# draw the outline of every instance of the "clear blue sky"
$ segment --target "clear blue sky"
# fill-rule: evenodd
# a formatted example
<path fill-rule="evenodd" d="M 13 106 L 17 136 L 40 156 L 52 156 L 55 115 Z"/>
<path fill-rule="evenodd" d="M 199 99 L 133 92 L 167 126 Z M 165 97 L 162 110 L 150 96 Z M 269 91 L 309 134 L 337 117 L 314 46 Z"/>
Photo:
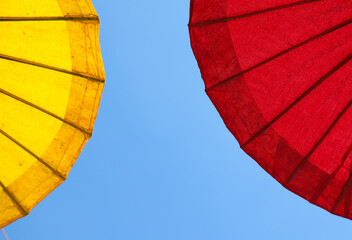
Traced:
<path fill-rule="evenodd" d="M 190 48 L 187 25 L 189 10 L 189 0 L 127 0 L 93 0 L 101 19 L 101 44 L 106 72 L 106 84 L 92 140 L 89 141 L 70 174 L 68 180 L 33 210 L 30 215 L 8 226 L 6 230 L 11 240 L 156 240 L 249 240 L 328 239 L 351 239 L 352 221 L 332 215 L 289 192 L 276 182 L 253 161 L 242 152 L 232 135 L 228 132 L 218 114 L 206 95 L 197 65 Z"/>

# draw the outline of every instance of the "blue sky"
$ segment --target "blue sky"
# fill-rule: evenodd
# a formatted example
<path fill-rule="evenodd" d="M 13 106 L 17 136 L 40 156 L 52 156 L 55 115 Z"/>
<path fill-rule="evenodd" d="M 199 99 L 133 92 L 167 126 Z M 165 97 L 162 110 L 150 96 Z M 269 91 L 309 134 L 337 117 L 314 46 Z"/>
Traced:
<path fill-rule="evenodd" d="M 351 221 L 332 215 L 289 192 L 269 176 L 251 159 L 242 152 L 234 138 L 227 130 L 215 109 L 206 95 L 197 65 L 190 48 L 187 25 L 189 10 L 189 0 L 152 0 L 148 1 L 134 0 L 123 1 L 109 0 L 93 0 L 94 5 L 101 19 L 101 46 L 106 72 L 106 84 L 92 140 L 89 141 L 70 174 L 68 180 L 33 210 L 30 215 L 8 226 L 6 230 L 11 240 L 88 240 L 92 239 L 117 240 L 182 240 L 311 239 L 350 239 L 352 231 Z"/>

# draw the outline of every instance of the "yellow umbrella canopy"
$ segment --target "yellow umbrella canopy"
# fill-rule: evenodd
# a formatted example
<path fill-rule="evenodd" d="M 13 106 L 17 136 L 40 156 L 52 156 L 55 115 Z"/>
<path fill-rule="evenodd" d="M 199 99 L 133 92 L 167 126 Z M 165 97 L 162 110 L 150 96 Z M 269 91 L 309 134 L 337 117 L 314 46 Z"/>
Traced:
<path fill-rule="evenodd" d="M 99 20 L 91 2 L 87 0 L 0 0 L 0 227 L 4 227 L 15 220 L 25 215 L 54 189 L 64 181 L 86 142 L 91 136 L 101 97 L 105 78 L 98 37 L 99 27 Z"/>

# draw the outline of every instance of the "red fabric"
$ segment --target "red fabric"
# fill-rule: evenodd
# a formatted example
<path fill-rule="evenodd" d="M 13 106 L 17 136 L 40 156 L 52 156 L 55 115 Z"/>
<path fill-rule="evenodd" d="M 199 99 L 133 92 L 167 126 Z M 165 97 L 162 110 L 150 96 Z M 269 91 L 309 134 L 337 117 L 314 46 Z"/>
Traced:
<path fill-rule="evenodd" d="M 352 193 L 352 106 L 352 1 L 337 0 L 191 0 L 190 30 L 191 44 L 205 83 L 206 91 L 229 129 L 236 138 L 244 151 L 260 164 L 267 172 L 288 189 L 315 204 L 335 214 L 352 219 L 351 197 Z"/>

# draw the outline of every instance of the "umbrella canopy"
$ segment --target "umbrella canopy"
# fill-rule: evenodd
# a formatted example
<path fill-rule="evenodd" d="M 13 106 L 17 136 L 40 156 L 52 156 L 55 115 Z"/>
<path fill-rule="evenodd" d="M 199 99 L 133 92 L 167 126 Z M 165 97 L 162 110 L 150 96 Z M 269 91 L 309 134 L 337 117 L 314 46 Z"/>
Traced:
<path fill-rule="evenodd" d="M 28 214 L 30 210 L 60 184 L 64 181 L 86 142 L 91 137 L 94 123 L 97 113 L 104 83 L 104 72 L 98 38 L 99 19 L 90 1 L 86 0 L 0 0 L 0 113 L 0 227 L 3 227 L 17 219 Z"/>
<path fill-rule="evenodd" d="M 352 191 L 352 176 L 351 172 L 352 158 L 352 39 L 352 2 L 343 0 L 207 0 L 192 0 L 190 22 L 189 27 L 192 47 L 205 82 L 206 92 L 217 109 L 228 128 L 238 141 L 242 149 L 279 182 L 288 189 L 315 204 L 335 214 L 352 219 L 351 197 Z"/>

